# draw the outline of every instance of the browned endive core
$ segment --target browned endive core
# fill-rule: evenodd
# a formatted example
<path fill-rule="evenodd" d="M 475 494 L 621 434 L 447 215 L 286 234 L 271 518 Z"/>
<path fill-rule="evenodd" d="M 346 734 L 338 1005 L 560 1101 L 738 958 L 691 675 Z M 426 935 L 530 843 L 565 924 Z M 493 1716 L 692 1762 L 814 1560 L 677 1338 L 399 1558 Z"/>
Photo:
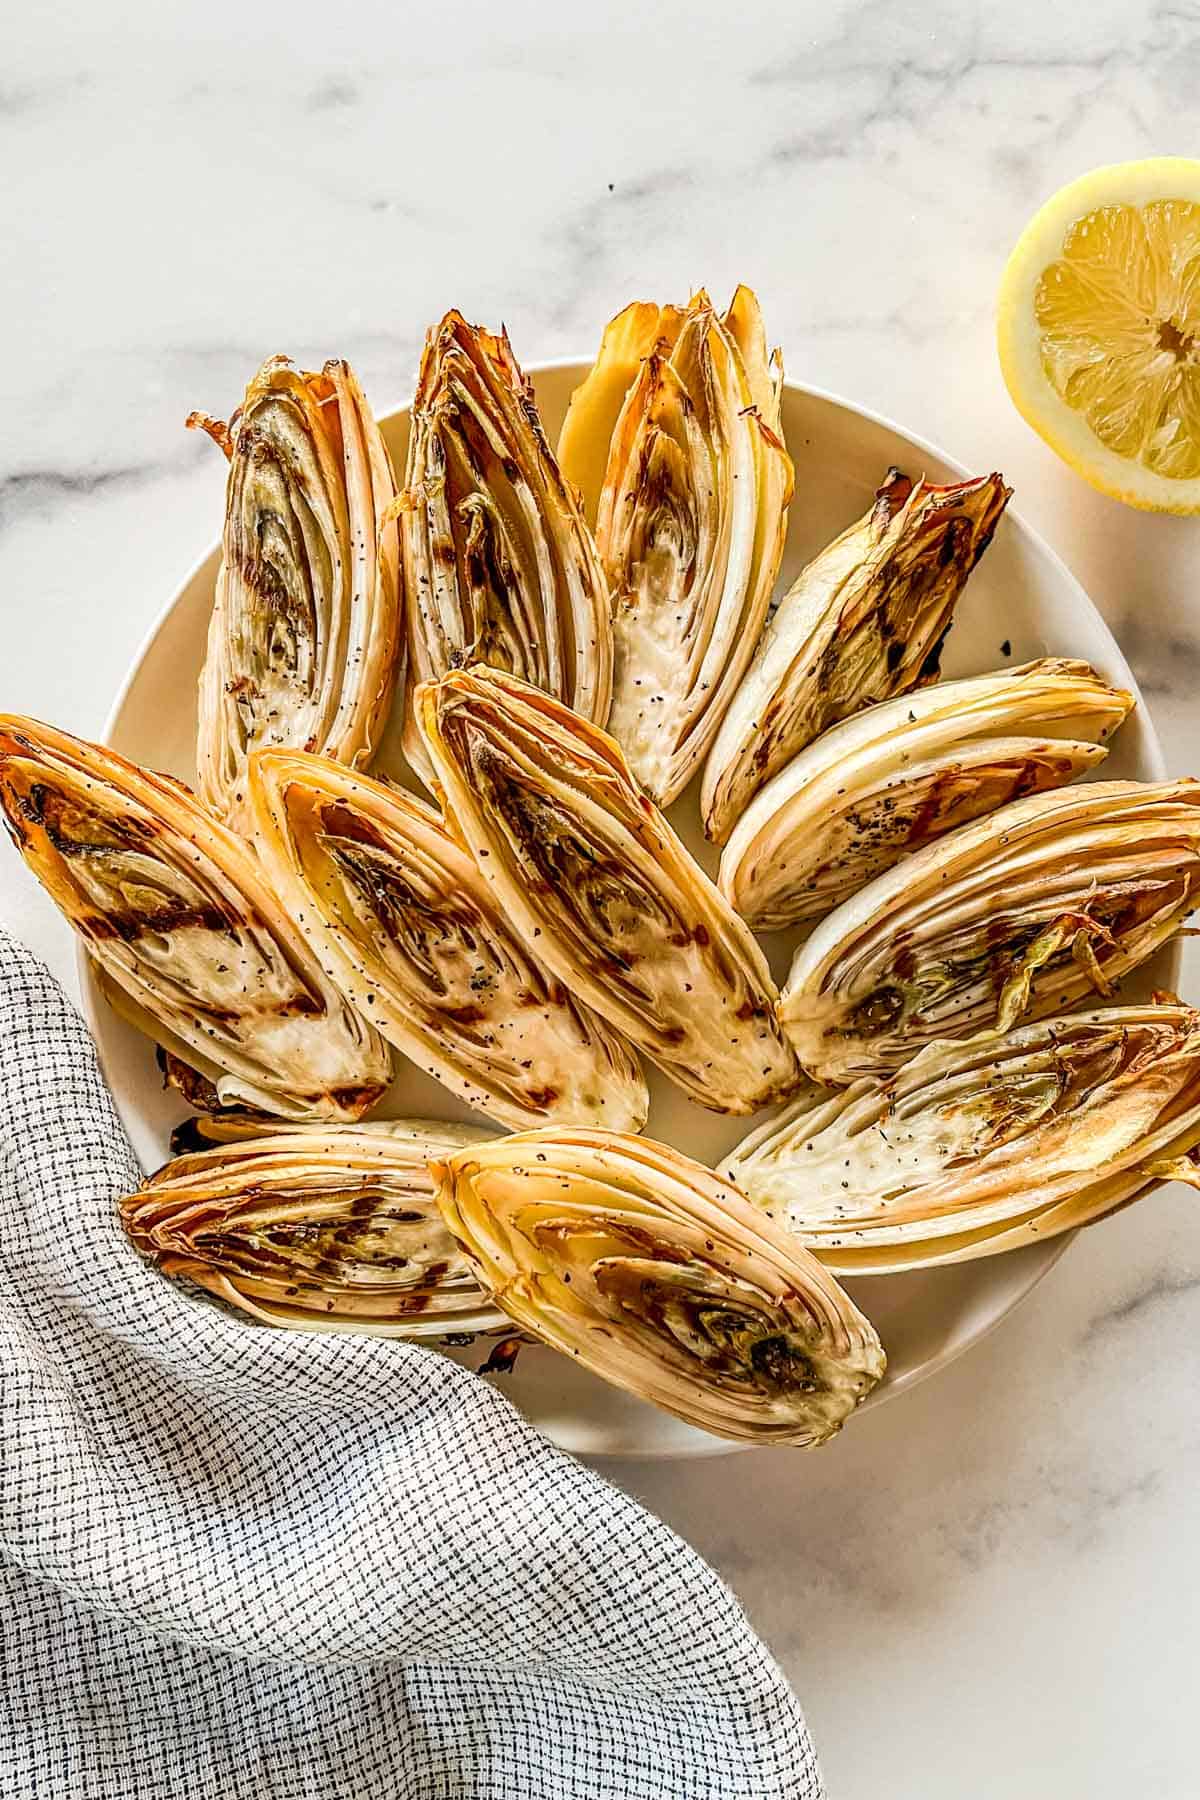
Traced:
<path fill-rule="evenodd" d="M 863 708 L 937 679 L 943 642 L 967 578 L 988 545 L 1011 493 L 999 474 L 942 487 L 912 480 L 893 468 L 882 485 L 871 509 L 808 564 L 779 604 L 721 726 L 705 767 L 701 807 L 708 836 L 723 843 L 757 790 L 790 759 L 830 726 Z"/>
<path fill-rule="evenodd" d="M 775 991 L 765 959 L 748 929 L 690 857 L 653 803 L 639 790 L 615 741 L 550 698 L 509 676 L 477 667 L 418 690 L 417 711 L 453 827 L 467 844 L 506 914 L 538 957 L 576 994 L 647 1054 L 693 1098 L 717 1111 L 748 1113 L 789 1091 L 797 1078 L 796 1064 L 774 1016 Z"/>
<path fill-rule="evenodd" d="M 768 1219 L 710 1170 L 668 1146 L 641 1137 L 557 1126 L 464 1148 L 438 1166 L 442 1215 L 484 1285 L 516 1323 L 616 1385 L 665 1408 L 694 1425 L 732 1439 L 814 1445 L 827 1441 L 869 1393 L 884 1371 L 885 1357 L 872 1326 L 799 1241 Z"/>
<path fill-rule="evenodd" d="M 28 719 L 0 718 L 0 801 L 12 836 L 26 861 L 86 943 L 104 993 L 120 1011 L 163 1047 L 167 1072 L 197 1105 L 241 1103 L 291 1117 L 357 1117 L 378 1099 L 390 1077 L 388 1047 L 343 1001 L 293 925 L 246 843 L 219 823 L 181 783 L 134 766 L 113 753 Z"/>
<path fill-rule="evenodd" d="M 1091 992 L 1111 998 L 1121 980 L 1173 936 L 1195 905 L 1200 888 L 1200 782 L 1096 782 L 1028 796 L 925 847 L 869 884 L 824 919 L 797 952 L 779 1005 L 782 1019 L 803 1066 L 819 1081 L 837 1082 L 898 1068 L 925 1044 L 1068 1009 Z"/>
<path fill-rule="evenodd" d="M 756 648 L 782 556 L 794 472 L 782 441 L 780 358 L 770 354 L 755 295 L 742 285 L 723 315 L 702 290 L 684 308 L 635 302 L 608 324 L 596 363 L 572 398 L 559 443 L 565 472 L 584 493 L 612 595 L 614 652 L 613 703 L 607 723 L 643 788 L 664 807 L 681 793 L 698 769 Z M 596 463 L 607 449 L 600 480 Z"/>
<path fill-rule="evenodd" d="M 478 1139 L 478 1132 L 449 1125 L 395 1123 L 387 1133 L 349 1128 L 297 1129 L 177 1158 L 121 1203 L 121 1218 L 134 1245 L 168 1276 L 190 1282 L 259 1322 L 300 1328 L 353 1330 L 398 1337 L 426 1338 L 496 1329 L 503 1323 L 446 1230 L 437 1207 L 428 1162 Z"/>
<path fill-rule="evenodd" d="M 845 1274 L 886 1272 L 963 1261 L 1046 1240 L 1104 1216 L 1164 1178 L 1191 1172 L 1179 1163 L 1200 1145 L 1200 1015 L 1171 999 L 1146 1006 L 1111 1006 L 954 1043 L 944 1039 L 927 1047 L 886 1082 L 861 1081 L 846 1089 L 808 1088 L 747 1138 L 721 1167 L 749 1198 L 801 1237 L 826 1266 Z"/>
<path fill-rule="evenodd" d="M 271 880 L 322 963 L 346 997 L 412 1060 L 475 1108 L 514 1128 L 560 1119 L 637 1129 L 646 1121 L 647 1097 L 640 1066 L 627 1045 L 528 950 L 471 859 L 428 803 L 323 759 L 294 752 L 270 752 L 251 758 L 250 784 L 258 846 Z"/>
<path fill-rule="evenodd" d="M 388 713 L 403 649 L 393 475 L 378 428 L 349 364 L 332 359 L 320 373 L 298 371 L 283 357 L 273 357 L 258 371 L 228 426 L 197 413 L 188 422 L 204 428 L 230 459 L 221 563 L 200 689 L 197 761 L 200 795 L 224 820 L 245 827 L 247 757 L 257 747 L 287 745 L 309 747 L 352 765 L 364 765 L 374 753 Z"/>
<path fill-rule="evenodd" d="M 733 829 L 721 860 L 719 887 L 755 930 L 776 929 L 829 912 L 907 854 L 1024 795 L 1066 785 L 1105 759 L 1105 743 L 1133 707 L 1133 696 L 1108 684 L 1084 662 L 1046 658 L 1014 668 L 935 684 L 869 708 L 827 730 L 762 788 Z"/>
<path fill-rule="evenodd" d="M 457 311 L 450 311 L 427 339 L 412 414 L 401 521 L 411 685 L 478 660 L 512 672 L 554 694 L 586 716 L 603 722 L 608 716 L 612 680 L 612 633 L 607 585 L 590 529 L 583 518 L 574 488 L 564 481 L 544 433 L 531 386 L 518 365 L 506 335 L 470 325 Z M 411 716 L 405 720 L 405 753 L 423 779 L 430 773 L 420 735 Z"/>

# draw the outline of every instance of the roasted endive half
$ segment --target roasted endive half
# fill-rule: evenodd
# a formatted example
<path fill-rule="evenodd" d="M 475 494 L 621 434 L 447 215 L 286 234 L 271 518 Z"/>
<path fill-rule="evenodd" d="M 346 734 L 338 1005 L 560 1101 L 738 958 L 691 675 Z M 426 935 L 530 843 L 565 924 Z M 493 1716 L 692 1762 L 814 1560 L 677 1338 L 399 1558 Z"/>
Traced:
<path fill-rule="evenodd" d="M 288 745 L 321 752 L 353 766 L 363 766 L 375 751 L 388 714 L 403 648 L 397 527 L 391 514 L 395 496 L 392 470 L 376 422 L 349 364 L 332 359 L 320 373 L 298 371 L 286 357 L 274 357 L 261 367 L 228 425 L 194 413 L 188 423 L 206 429 L 229 458 L 222 559 L 200 686 L 197 765 L 200 795 L 220 817 L 240 827 L 244 819 L 246 758 L 257 746 Z"/>
<path fill-rule="evenodd" d="M 748 1113 L 789 1091 L 800 1075 L 774 1012 L 775 989 L 762 950 L 635 781 L 616 741 L 557 702 L 509 676 L 478 667 L 419 688 L 414 701 L 452 826 L 469 848 L 504 914 L 563 985 L 612 1024 L 698 1102 L 717 1111 Z"/>
<path fill-rule="evenodd" d="M 1200 877 L 1200 781 L 1104 782 L 1030 796 L 947 835 L 876 879 L 821 922 L 797 953 L 780 1002 L 780 1014 L 804 1068 L 818 1080 L 840 1083 L 893 1070 L 930 1040 L 967 1037 L 985 1028 L 1007 1029 L 1024 1013 L 1037 1018 L 1068 1008 L 1093 991 L 1110 998 L 1118 981 L 1173 935 L 1196 904 Z"/>
<path fill-rule="evenodd" d="M 429 1163 L 478 1140 L 471 1128 L 419 1121 L 390 1124 L 387 1134 L 344 1127 L 285 1132 L 177 1158 L 120 1203 L 121 1218 L 132 1243 L 168 1276 L 194 1284 L 257 1322 L 296 1329 L 348 1331 L 426 1341 L 499 1329 L 507 1322 L 478 1283 L 441 1219 Z"/>
<path fill-rule="evenodd" d="M 1046 659 L 1009 670 L 941 684 L 866 709 L 821 735 L 767 783 L 735 826 L 722 857 L 718 884 L 737 911 L 757 930 L 777 929 L 823 915 L 908 853 L 1017 797 L 1066 784 L 1105 759 L 1103 744 L 1134 706 L 1131 694 L 1108 685 L 1085 662 Z"/>
<path fill-rule="evenodd" d="M 622 745 L 634 774 L 658 804 L 672 802 L 696 772 L 754 652 L 782 557 L 794 473 L 781 436 L 782 362 L 769 356 L 758 301 L 743 285 L 723 316 L 702 291 L 683 309 L 635 302 L 609 324 L 596 363 L 572 398 L 559 443 L 563 471 L 582 491 L 612 594 L 614 642 L 613 699 L 607 727 Z M 598 448 L 608 452 L 597 490 Z"/>
<path fill-rule="evenodd" d="M 842 1273 L 888 1273 L 995 1254 L 1088 1224 L 1170 1176 L 1200 1141 L 1200 1014 L 1176 1002 L 1066 1016 L 963 1042 L 931 1044 L 887 1083 L 861 1081 L 843 1090 L 808 1089 L 740 1145 L 721 1169 L 752 1201 L 799 1235 L 827 1266 Z"/>
<path fill-rule="evenodd" d="M 251 847 L 211 815 L 182 783 L 135 766 L 110 751 L 32 720 L 0 717 L 0 801 L 10 835 L 27 863 L 84 941 L 105 993 L 115 1008 L 193 1074 L 192 1099 L 201 1104 L 242 1104 L 290 1117 L 356 1118 L 378 1099 L 390 1079 L 390 1053 L 384 1040 L 347 1006 L 267 882 Z"/>
<path fill-rule="evenodd" d="M 868 512 L 809 563 L 780 602 L 760 641 L 750 667 L 728 709 L 705 766 L 700 805 L 708 837 L 723 843 L 761 785 L 824 730 L 861 709 L 937 679 L 942 644 L 966 581 L 990 539 L 1011 494 L 998 473 L 943 487 L 913 480 L 892 469 Z"/>
<path fill-rule="evenodd" d="M 874 1328 L 799 1240 L 759 1212 L 713 1172 L 671 1148 L 645 1139 L 596 1130 L 549 1128 L 463 1149 L 439 1167 L 442 1215 L 482 1282 L 511 1319 L 606 1380 L 709 1432 L 731 1439 L 815 1446 L 832 1436 L 882 1376 L 886 1360 Z"/>
<path fill-rule="evenodd" d="M 448 833 L 437 811 L 415 796 L 355 774 L 334 762 L 294 752 L 262 752 L 251 759 L 250 788 L 257 845 L 271 882 L 340 991 L 406 1055 L 476 1109 L 516 1129 L 560 1120 L 637 1130 L 645 1123 L 648 1099 L 640 1064 L 621 1038 L 529 953 L 470 856 Z"/>
<path fill-rule="evenodd" d="M 591 720 L 606 721 L 611 697 L 612 633 L 607 587 L 590 529 L 545 437 L 531 386 L 517 363 L 506 334 L 494 335 L 450 311 L 426 342 L 413 406 L 401 524 L 407 603 L 410 686 L 478 661 L 509 671 L 553 694 Z M 424 780 L 430 773 L 420 734 L 407 716 L 404 741 L 409 760 Z"/>

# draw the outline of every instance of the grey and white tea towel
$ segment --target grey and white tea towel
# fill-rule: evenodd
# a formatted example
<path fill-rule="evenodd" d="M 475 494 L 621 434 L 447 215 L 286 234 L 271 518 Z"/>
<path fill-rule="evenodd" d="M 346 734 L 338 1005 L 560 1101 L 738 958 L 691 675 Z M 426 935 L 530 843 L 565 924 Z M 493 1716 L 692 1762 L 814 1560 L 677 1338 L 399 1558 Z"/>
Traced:
<path fill-rule="evenodd" d="M 797 1702 L 726 1588 L 684 1543 L 628 1498 L 548 1445 L 497 1392 L 436 1354 L 392 1342 L 252 1330 L 186 1301 L 136 1259 L 115 1223 L 115 1199 L 140 1177 L 80 1021 L 44 968 L 0 933 L 0 1431 L 0 1793 L 8 1800 L 713 1800 L 816 1800 L 823 1790 Z"/>

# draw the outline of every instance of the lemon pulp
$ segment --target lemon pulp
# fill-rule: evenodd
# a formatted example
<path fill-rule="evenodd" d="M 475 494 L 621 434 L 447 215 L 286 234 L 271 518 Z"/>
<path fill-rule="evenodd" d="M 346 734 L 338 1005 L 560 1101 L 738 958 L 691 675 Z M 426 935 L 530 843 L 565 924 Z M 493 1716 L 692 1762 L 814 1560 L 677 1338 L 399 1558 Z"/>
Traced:
<path fill-rule="evenodd" d="M 1085 214 L 1068 228 L 1060 257 L 1041 272 L 1034 298 L 1043 370 L 1062 400 L 1083 417 L 1109 450 L 1171 480 L 1200 477 L 1200 204 L 1163 198 L 1142 206 L 1110 203 Z"/>
<path fill-rule="evenodd" d="M 1161 157 L 1098 168 L 1063 187 L 1045 203 L 1020 236 L 1005 269 L 998 300 L 997 339 L 1004 380 L 1019 411 L 1061 457 L 1102 493 L 1139 507 L 1182 514 L 1200 514 L 1200 159 Z"/>

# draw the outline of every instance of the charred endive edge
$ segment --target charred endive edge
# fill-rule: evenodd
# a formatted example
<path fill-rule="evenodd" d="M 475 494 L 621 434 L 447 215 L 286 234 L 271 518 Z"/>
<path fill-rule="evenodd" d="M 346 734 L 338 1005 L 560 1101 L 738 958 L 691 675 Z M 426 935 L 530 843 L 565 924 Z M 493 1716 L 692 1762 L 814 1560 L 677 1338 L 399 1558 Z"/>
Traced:
<path fill-rule="evenodd" d="M 1011 493 L 999 473 L 943 487 L 913 480 L 892 469 L 870 510 L 809 563 L 782 599 L 759 643 L 752 663 L 727 712 L 705 765 L 700 805 L 708 837 L 722 843 L 763 783 L 828 727 L 861 709 L 937 679 L 942 644 L 965 582 L 987 546 Z"/>
<path fill-rule="evenodd" d="M 1196 904 L 1200 873 L 1200 781 L 1104 782 L 1028 797 L 951 833 L 876 879 L 820 923 L 797 954 L 781 999 L 780 1015 L 804 1068 L 819 1081 L 841 1082 L 890 1072 L 933 1039 L 968 1037 L 985 1028 L 1009 1029 L 1024 1012 L 1036 1018 L 1068 1008 L 1093 990 L 1111 998 L 1116 983 L 1175 933 Z"/>
<path fill-rule="evenodd" d="M 1181 1170 L 1170 1165 L 1200 1144 L 1200 1014 L 1179 1003 L 1112 1008 L 1024 1026 L 1004 1035 L 929 1046 L 884 1085 L 863 1080 L 844 1090 L 809 1089 L 746 1139 L 722 1166 L 722 1173 L 776 1220 L 798 1234 L 827 1267 L 843 1274 L 888 1273 L 997 1254 L 1089 1224 Z"/>
<path fill-rule="evenodd" d="M 448 822 L 468 846 L 503 911 L 536 955 L 571 991 L 617 1028 L 697 1101 L 714 1110 L 745 1114 L 790 1091 L 800 1074 L 773 1012 L 776 993 L 764 955 L 747 928 L 685 850 L 653 803 L 637 785 L 615 740 L 547 696 L 507 675 L 477 667 L 418 689 L 414 704 L 444 798 Z"/>
<path fill-rule="evenodd" d="M 1133 709 L 1133 696 L 1106 683 L 1084 662 L 1045 658 L 1011 670 L 940 684 L 864 710 L 823 734 L 789 763 L 759 792 L 735 827 L 722 856 L 718 883 L 733 906 L 757 930 L 777 929 L 825 914 L 906 854 L 1024 794 L 1062 786 L 1105 759 L 1103 743 Z"/>
<path fill-rule="evenodd" d="M 417 1120 L 389 1123 L 386 1133 L 341 1126 L 284 1132 L 177 1158 L 120 1203 L 121 1220 L 134 1246 L 169 1277 L 191 1283 L 259 1323 L 304 1330 L 345 1331 L 416 1340 L 465 1337 L 507 1326 L 445 1228 L 436 1202 L 430 1158 L 444 1158 L 481 1136 L 470 1128 Z"/>
<path fill-rule="evenodd" d="M 794 471 L 783 444 L 780 401 L 783 373 L 779 352 L 769 357 L 758 301 L 743 285 L 722 317 L 702 290 L 685 309 L 634 303 L 607 326 L 596 364 L 572 398 L 559 443 L 563 472 L 581 488 L 614 599 L 614 681 L 608 728 L 622 745 L 634 773 L 655 801 L 666 806 L 693 776 L 750 661 L 764 622 L 783 551 Z M 597 446 L 607 446 L 607 463 L 597 490 Z"/>
<path fill-rule="evenodd" d="M 178 1157 L 212 1149 L 219 1146 L 236 1145 L 268 1136 L 278 1135 L 285 1129 L 277 1117 L 243 1108 L 224 1108 L 217 1112 L 201 1113 L 182 1121 L 171 1130 L 169 1144 L 172 1155 Z M 423 1127 L 423 1122 L 374 1118 L 355 1122 L 352 1128 L 358 1134 L 407 1137 Z M 328 1131 L 329 1127 L 324 1121 L 288 1121 L 286 1134 L 298 1141 L 303 1135 Z M 485 1135 L 484 1128 L 462 1126 L 461 1130 L 469 1135 Z M 453 1132 L 461 1128 L 438 1123 L 430 1128 Z"/>
<path fill-rule="evenodd" d="M 711 1433 L 736 1440 L 815 1445 L 829 1440 L 882 1376 L 886 1359 L 874 1329 L 833 1279 L 794 1237 L 757 1211 L 710 1170 L 664 1145 L 608 1131 L 561 1128 L 525 1133 L 462 1150 L 435 1168 L 445 1223 L 500 1306 L 517 1324 L 610 1382 Z"/>
<path fill-rule="evenodd" d="M 285 745 L 319 751 L 355 767 L 369 762 L 387 719 L 403 650 L 394 477 L 378 427 L 349 364 L 331 359 L 320 373 L 301 372 L 282 356 L 267 361 L 248 386 L 242 406 L 227 425 L 195 412 L 187 422 L 208 431 L 229 458 L 223 552 L 199 697 L 198 775 L 200 795 L 220 817 L 240 828 L 244 821 L 246 758 L 255 747 Z"/>
<path fill-rule="evenodd" d="M 573 488 L 564 480 L 544 433 L 531 386 L 514 357 L 507 336 L 470 326 L 458 311 L 450 311 L 427 339 L 412 411 L 401 533 L 408 604 L 409 687 L 478 661 L 512 672 L 551 693 L 584 716 L 603 724 L 609 713 L 612 673 L 612 632 L 608 591 L 596 547 Z M 414 769 L 427 783 L 432 771 L 411 712 L 405 720 L 404 748 Z"/>
<path fill-rule="evenodd" d="M 448 833 L 437 811 L 414 796 L 354 774 L 335 763 L 296 752 L 262 752 L 251 759 L 250 788 L 258 848 L 271 881 L 338 989 L 406 1055 L 476 1109 L 515 1129 L 559 1120 L 637 1130 L 645 1123 L 649 1098 L 639 1063 L 621 1039 L 529 954 L 470 857 Z"/>
<path fill-rule="evenodd" d="M 114 753 L 27 718 L 0 717 L 0 799 L 10 836 L 34 873 L 83 939 L 107 997 L 117 1010 L 200 1077 L 192 1091 L 201 1104 L 243 1104 L 290 1117 L 356 1118 L 378 1099 L 390 1079 L 390 1054 L 385 1041 L 353 1012 L 330 981 L 266 881 L 250 846 L 212 816 L 182 783 L 133 765 Z"/>

